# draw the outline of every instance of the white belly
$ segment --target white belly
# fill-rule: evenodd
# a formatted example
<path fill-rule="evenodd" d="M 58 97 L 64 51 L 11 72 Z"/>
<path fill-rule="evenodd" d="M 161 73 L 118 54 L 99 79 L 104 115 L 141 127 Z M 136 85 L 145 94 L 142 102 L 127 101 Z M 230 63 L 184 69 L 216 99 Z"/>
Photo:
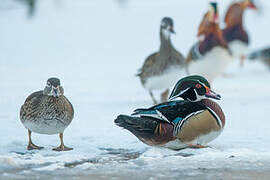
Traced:
<path fill-rule="evenodd" d="M 168 89 L 172 88 L 179 79 L 183 77 L 184 73 L 184 70 L 180 68 L 173 67 L 167 70 L 162 74 L 158 76 L 151 77 L 147 79 L 145 84 L 144 87 L 149 90 L 159 90 Z"/>
<path fill-rule="evenodd" d="M 249 51 L 248 49 L 248 45 L 247 44 L 242 42 L 243 41 L 236 40 L 234 41 L 233 41 L 229 43 L 229 47 L 231 50 L 234 57 L 239 58 L 244 55 L 247 55 Z"/>
<path fill-rule="evenodd" d="M 167 143 L 164 145 L 161 146 L 167 148 L 172 149 L 176 149 L 174 150 L 186 148 L 189 146 L 187 145 L 203 145 L 203 146 L 207 145 L 207 144 L 215 139 L 221 134 L 222 130 L 219 131 L 215 131 L 210 133 L 206 135 L 201 136 L 194 140 L 190 142 L 186 142 L 184 143 L 182 142 L 178 139 L 175 140 Z"/>
<path fill-rule="evenodd" d="M 183 143 L 178 139 L 175 140 L 170 142 L 169 142 L 164 145 L 161 146 L 163 147 L 176 150 L 185 148 L 189 145 Z"/>
<path fill-rule="evenodd" d="M 33 121 L 29 121 L 29 120 L 24 122 L 23 124 L 26 128 L 31 130 L 33 132 L 41 134 L 47 134 L 49 135 L 63 133 L 65 129 L 68 125 L 68 124 L 63 122 L 59 120 L 49 120 L 39 119 L 41 120 Z"/>
<path fill-rule="evenodd" d="M 194 140 L 190 142 L 187 143 L 190 144 L 197 145 L 195 144 L 203 145 L 207 145 L 207 144 L 215 139 L 221 134 L 222 130 L 218 131 L 214 131 L 208 134 L 201 136 Z"/>
<path fill-rule="evenodd" d="M 196 61 L 192 61 L 188 66 L 188 71 L 190 75 L 201 75 L 203 76 L 211 82 L 213 81 L 213 79 L 220 75 L 224 72 L 226 68 L 233 60 L 232 56 L 229 53 L 226 49 L 219 47 L 215 47 L 203 57 L 200 59 Z"/>

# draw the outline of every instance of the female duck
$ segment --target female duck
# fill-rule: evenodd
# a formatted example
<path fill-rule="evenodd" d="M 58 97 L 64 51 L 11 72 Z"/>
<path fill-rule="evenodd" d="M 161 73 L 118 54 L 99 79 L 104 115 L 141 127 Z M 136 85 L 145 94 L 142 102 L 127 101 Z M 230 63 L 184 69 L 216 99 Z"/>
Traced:
<path fill-rule="evenodd" d="M 168 17 L 164 17 L 161 22 L 160 29 L 160 42 L 161 42 L 159 51 L 150 55 L 145 61 L 142 67 L 139 71 L 138 75 L 144 88 L 148 90 L 151 97 L 154 103 L 157 104 L 157 100 L 155 99 L 153 94 L 153 90 L 160 90 L 165 91 L 161 95 L 161 101 L 164 102 L 167 100 L 169 94 L 169 90 L 183 74 L 184 70 L 184 65 L 185 59 L 182 54 L 173 47 L 171 40 L 171 34 L 175 34 L 174 28 L 174 24 L 172 18 Z"/>
<path fill-rule="evenodd" d="M 210 89 L 210 85 L 208 81 L 201 76 L 194 75 L 186 77 L 178 81 L 173 90 L 170 96 L 170 100 L 180 97 L 185 100 L 180 100 L 170 101 L 145 109 L 137 109 L 131 116 L 123 115 L 118 116 L 115 121 L 116 125 L 128 130 L 144 143 L 153 146 L 159 146 L 174 149 L 180 149 L 188 147 L 199 148 L 203 148 L 208 143 L 216 138 L 223 130 L 225 123 L 225 117 L 223 112 L 219 105 L 213 101 L 208 98 L 210 98 L 219 100 L 221 97 Z"/>
<path fill-rule="evenodd" d="M 74 114 L 73 106 L 72 105 L 67 98 L 63 95 L 64 91 L 63 87 L 60 84 L 60 80 L 57 78 L 49 78 L 46 85 L 45 90 L 32 93 L 25 101 L 21 108 L 20 113 L 20 118 L 22 123 L 28 130 L 29 142 L 27 148 L 29 150 L 37 149 L 41 149 L 44 147 L 40 147 L 34 144 L 31 139 L 31 133 L 33 132 L 41 134 L 49 134 L 47 135 L 55 134 L 59 134 L 60 140 L 61 143 L 59 147 L 52 149 L 58 151 L 66 151 L 74 149 L 65 146 L 63 140 L 63 133 L 64 131 L 72 121 Z"/>

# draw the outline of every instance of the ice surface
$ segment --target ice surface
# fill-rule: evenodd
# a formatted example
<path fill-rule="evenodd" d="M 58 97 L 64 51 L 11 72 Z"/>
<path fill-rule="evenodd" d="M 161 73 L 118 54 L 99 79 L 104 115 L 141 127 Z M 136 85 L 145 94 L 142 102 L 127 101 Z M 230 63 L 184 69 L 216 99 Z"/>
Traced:
<path fill-rule="evenodd" d="M 196 150 L 187 149 L 182 151 L 174 151 L 166 149 L 147 147 L 128 132 L 114 125 L 113 120 L 118 114 L 130 114 L 135 108 L 151 106 L 151 100 L 147 93 L 142 87 L 138 79 L 134 76 L 147 56 L 158 49 L 159 45 L 158 33 L 160 20 L 164 16 L 170 16 L 174 18 L 177 35 L 172 37 L 175 47 L 185 54 L 196 40 L 196 31 L 203 14 L 208 7 L 206 0 L 202 1 L 192 0 L 186 1 L 168 0 L 164 1 L 158 0 L 129 0 L 124 7 L 110 0 L 79 0 L 75 1 L 71 0 L 61 1 L 56 6 L 53 0 L 39 1 L 37 14 L 31 21 L 26 18 L 24 9 L 19 8 L 0 12 L 0 40 L 0 123 L 0 179 L 62 178 L 68 177 L 87 178 L 88 174 L 93 179 L 161 179 L 165 178 L 174 179 L 201 179 L 218 179 L 214 177 L 224 177 L 224 179 L 232 179 L 226 172 L 230 172 L 238 177 L 255 176 L 262 171 L 270 169 L 270 145 L 269 140 L 270 132 L 269 113 L 270 89 L 270 72 L 265 66 L 256 62 L 248 62 L 244 68 L 239 68 L 237 61 L 230 66 L 225 77 L 220 77 L 214 81 L 214 90 L 222 95 L 222 99 L 219 103 L 225 112 L 226 118 L 226 127 L 220 137 L 210 144 L 211 148 Z M 67 146 L 73 147 L 74 151 L 66 152 L 53 152 L 51 149 L 59 144 L 58 135 L 50 136 L 33 134 L 33 141 L 38 145 L 45 146 L 44 150 L 30 152 L 26 150 L 27 140 L 27 132 L 19 120 L 19 110 L 25 99 L 32 92 L 43 89 L 47 78 L 55 75 L 60 78 L 65 89 L 65 94 L 74 105 L 75 113 L 74 120 L 64 133 L 64 140 Z M 251 48 L 259 48 L 269 45 L 268 35 L 270 11 L 259 15 L 250 11 L 245 14 L 246 20 L 245 24 L 251 36 Z M 221 1 L 220 11 L 223 12 L 229 1 Z M 263 9 L 270 8 L 270 2 L 263 1 Z M 255 175 L 249 174 L 249 170 L 256 171 Z"/>

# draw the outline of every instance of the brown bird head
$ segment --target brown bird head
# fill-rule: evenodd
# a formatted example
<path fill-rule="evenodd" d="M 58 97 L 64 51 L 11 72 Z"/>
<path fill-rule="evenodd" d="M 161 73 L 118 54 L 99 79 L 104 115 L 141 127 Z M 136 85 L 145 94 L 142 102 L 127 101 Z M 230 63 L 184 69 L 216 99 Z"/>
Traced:
<path fill-rule="evenodd" d="M 219 17 L 217 3 L 215 2 L 211 2 L 209 11 L 205 14 L 201 23 L 199 26 L 198 34 L 197 35 L 200 41 L 203 41 L 205 37 L 209 35 L 210 34 L 215 34 L 219 35 L 220 33 L 219 21 Z"/>
<path fill-rule="evenodd" d="M 199 28 L 197 36 L 198 36 L 199 42 L 201 44 L 200 47 L 201 52 L 203 52 L 211 49 L 212 47 L 217 46 L 221 46 L 225 48 L 228 48 L 227 43 L 224 39 L 222 33 L 222 32 L 219 26 L 219 18 L 218 7 L 216 2 L 211 2 L 209 11 L 205 14 Z"/>
<path fill-rule="evenodd" d="M 226 27 L 229 27 L 240 24 L 241 26 L 242 24 L 243 18 L 243 14 L 246 9 L 251 9 L 256 10 L 257 8 L 254 2 L 254 0 L 243 0 L 243 1 L 232 3 L 228 9 L 226 14 L 225 19 Z"/>

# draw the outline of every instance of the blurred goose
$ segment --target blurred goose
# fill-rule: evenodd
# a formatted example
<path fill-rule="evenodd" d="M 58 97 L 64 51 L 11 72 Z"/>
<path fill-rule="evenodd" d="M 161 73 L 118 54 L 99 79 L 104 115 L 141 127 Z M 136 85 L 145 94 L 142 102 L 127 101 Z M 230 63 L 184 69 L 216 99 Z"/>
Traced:
<path fill-rule="evenodd" d="M 186 60 L 186 67 L 187 73 L 191 75 L 194 74 L 198 74 L 204 76 L 210 83 L 218 76 L 223 73 L 228 64 L 233 60 L 229 49 L 227 43 L 222 36 L 222 32 L 219 26 L 219 18 L 218 14 L 217 3 L 210 3 L 210 9 L 205 15 L 199 27 L 198 36 L 199 41 L 192 47 Z"/>
<path fill-rule="evenodd" d="M 174 149 L 180 149 L 188 147 L 195 148 L 201 148 L 206 147 L 205 145 L 220 135 L 225 125 L 225 117 L 223 112 L 219 105 L 213 101 L 208 98 L 210 98 L 219 100 L 221 97 L 210 89 L 210 85 L 208 81 L 201 76 L 193 75 L 184 78 L 178 81 L 173 90 L 170 96 L 170 101 L 145 109 L 137 109 L 131 116 L 123 115 L 119 115 L 115 121 L 116 125 L 128 130 L 144 143 L 153 146 L 159 146 Z M 172 100 L 179 97 L 184 99 L 182 100 Z"/>
<path fill-rule="evenodd" d="M 223 35 L 229 46 L 232 52 L 233 56 L 237 57 L 235 58 L 240 58 L 240 63 L 242 66 L 246 55 L 248 52 L 249 38 L 248 34 L 244 28 L 243 25 L 243 15 L 246 9 L 256 9 L 256 7 L 253 1 L 251 0 L 243 0 L 241 1 L 232 3 L 227 11 L 225 18 L 226 27 L 223 31 Z"/>
<path fill-rule="evenodd" d="M 184 59 L 183 55 L 174 48 L 171 42 L 171 38 L 170 37 L 172 33 L 175 33 L 174 29 L 173 20 L 168 17 L 164 17 L 161 22 L 160 29 L 160 41 L 161 43 L 159 51 L 150 55 L 145 61 L 142 67 L 139 71 L 138 75 L 144 88 L 148 90 L 151 97 L 155 105 L 157 102 L 153 95 L 153 90 L 165 90 L 160 97 L 162 102 L 166 101 L 169 93 L 169 88 L 173 86 L 178 79 L 183 75 L 183 70 L 181 74 L 181 70 L 184 66 Z"/>
<path fill-rule="evenodd" d="M 270 47 L 266 48 L 261 50 L 255 51 L 249 54 L 248 58 L 252 60 L 258 59 L 262 60 L 262 62 L 270 68 Z"/>
<path fill-rule="evenodd" d="M 22 106 L 20 112 L 20 118 L 22 123 L 28 130 L 29 141 L 27 148 L 29 150 L 37 149 L 41 149 L 44 147 L 40 147 L 34 144 L 31 139 L 31 133 L 33 132 L 41 134 L 45 134 L 50 135 L 55 134 L 59 134 L 60 140 L 61 143 L 59 147 L 52 149 L 58 151 L 66 151 L 74 149 L 65 146 L 63 140 L 63 134 L 64 130 L 68 127 L 72 120 L 74 115 L 74 111 L 72 105 L 67 98 L 63 95 L 64 91 L 63 87 L 60 84 L 60 80 L 57 78 L 49 78 L 47 82 L 46 86 L 44 90 L 35 92 L 28 96 L 25 102 Z"/>

